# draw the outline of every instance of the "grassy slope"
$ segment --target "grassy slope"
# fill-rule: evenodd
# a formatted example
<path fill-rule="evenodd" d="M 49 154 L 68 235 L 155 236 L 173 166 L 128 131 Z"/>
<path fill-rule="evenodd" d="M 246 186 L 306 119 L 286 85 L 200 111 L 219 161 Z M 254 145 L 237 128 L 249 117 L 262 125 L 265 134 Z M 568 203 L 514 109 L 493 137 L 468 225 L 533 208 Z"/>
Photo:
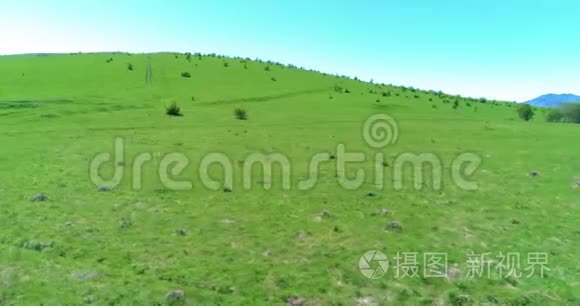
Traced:
<path fill-rule="evenodd" d="M 512 106 L 462 102 L 456 110 L 435 96 L 273 65 L 265 72 L 266 63 L 248 62 L 246 70 L 240 60 L 211 57 L 187 61 L 183 55 L 88 54 L 84 55 L 18 56 L 0 57 L 0 246 L 0 303 L 23 304 L 44 302 L 48 304 L 115 303 L 149 304 L 162 301 L 167 290 L 179 288 L 187 292 L 187 304 L 202 303 L 254 304 L 281 303 L 294 294 L 322 304 L 354 304 L 357 297 L 371 297 L 382 303 L 457 302 L 462 296 L 474 303 L 491 301 L 553 304 L 578 303 L 579 189 L 570 187 L 580 174 L 578 126 L 519 121 Z M 351 192 L 338 187 L 332 165 L 323 166 L 318 187 L 308 192 L 238 188 L 232 193 L 207 191 L 197 181 L 196 164 L 206 152 L 226 152 L 234 161 L 254 152 L 283 152 L 292 159 L 295 179 L 307 176 L 307 162 L 314 153 L 334 151 L 338 143 L 346 143 L 348 151 L 374 152 L 361 140 L 361 125 L 370 114 L 386 112 L 400 121 L 400 141 L 385 151 L 391 160 L 400 152 L 433 152 L 448 162 L 461 152 L 476 152 L 485 158 L 475 177 L 482 188 L 476 192 L 459 191 L 445 176 L 443 191 L 375 189 L 370 176 L 362 189 Z M 449 252 L 449 263 L 457 263 L 465 275 L 465 254 L 471 251 L 482 253 L 545 251 L 551 253 L 548 278 L 520 279 L 515 288 L 502 279 L 487 280 L 395 279 L 391 270 L 382 280 L 367 280 L 357 269 L 358 258 L 369 249 L 380 249 L 392 257 L 397 252 Z M 146 168 L 144 191 L 131 191 L 128 180 L 112 193 L 98 193 L 88 178 L 88 163 L 96 153 L 111 151 L 115 136 L 126 138 L 128 159 L 142 152 L 154 153 L 156 164 L 165 153 L 184 152 L 193 162 L 182 177 L 196 181 L 194 191 L 170 192 L 162 190 L 153 163 Z M 174 119 L 163 114 L 163 106 L 177 100 L 186 116 Z M 384 232 L 385 223 L 394 219 L 404 224 L 402 233 Z M 233 110 L 240 106 L 249 112 L 249 121 L 234 120 Z M 47 203 L 30 203 L 30 197 L 42 191 L 51 197 Z M 153 75 L 152 86 L 145 85 L 145 72 L 150 57 Z M 380 207 L 394 211 L 393 217 L 371 216 Z M 334 217 L 317 223 L 314 217 L 326 209 Z M 370 89 L 394 92 L 391 98 L 369 93 Z M 349 89 L 351 94 L 338 94 L 333 89 L 337 84 Z M 34 243 L 52 243 L 51 247 L 35 251 Z M 133 225 L 123 230 L 118 224 L 126 219 Z M 177 228 L 187 228 L 187 236 L 176 235 Z M 541 177 L 528 178 L 529 171 L 541 172 Z M 179 77 L 184 70 L 193 74 L 190 79 Z M 361 165 L 369 170 L 375 166 L 369 162 Z M 134 71 L 127 70 L 127 63 L 134 64 Z M 378 198 L 365 196 L 376 191 Z"/>

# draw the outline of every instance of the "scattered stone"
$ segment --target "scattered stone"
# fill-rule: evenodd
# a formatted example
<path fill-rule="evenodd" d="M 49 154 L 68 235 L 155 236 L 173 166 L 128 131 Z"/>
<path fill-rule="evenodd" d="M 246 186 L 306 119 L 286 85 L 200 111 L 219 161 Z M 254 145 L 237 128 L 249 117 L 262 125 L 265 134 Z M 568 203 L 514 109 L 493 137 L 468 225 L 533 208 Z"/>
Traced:
<path fill-rule="evenodd" d="M 453 205 L 458 203 L 454 200 L 442 199 L 443 200 L 438 200 L 434 203 L 437 205 Z"/>
<path fill-rule="evenodd" d="M 531 177 L 535 177 L 539 176 L 539 173 L 537 172 L 533 172 L 535 171 L 529 173 L 530 178 Z"/>
<path fill-rule="evenodd" d="M 373 216 L 387 216 L 392 215 L 392 211 L 386 208 L 381 208 L 371 214 Z"/>
<path fill-rule="evenodd" d="M 131 222 L 126 220 L 123 220 L 119 222 L 120 227 L 124 229 L 128 228 L 132 226 L 132 223 Z"/>
<path fill-rule="evenodd" d="M 513 287 L 517 287 L 519 285 L 519 281 L 515 278 L 511 276 L 507 277 L 504 278 L 504 279 L 509 285 Z"/>
<path fill-rule="evenodd" d="M 235 223 L 235 221 L 230 219 L 225 219 L 221 220 L 221 223 L 226 224 L 231 224 Z"/>
<path fill-rule="evenodd" d="M 183 228 L 179 228 L 181 229 L 177 229 L 176 232 L 178 235 L 182 236 L 186 236 L 187 234 L 187 230 Z"/>
<path fill-rule="evenodd" d="M 44 202 L 48 200 L 48 196 L 43 193 L 39 193 L 31 198 L 31 201 L 34 202 Z"/>
<path fill-rule="evenodd" d="M 520 224 L 520 221 L 516 219 L 512 219 L 511 223 L 515 225 Z"/>
<path fill-rule="evenodd" d="M 113 190 L 110 187 L 106 186 L 98 186 L 97 188 L 98 192 L 108 192 Z"/>
<path fill-rule="evenodd" d="M 269 257 L 273 254 L 272 253 L 270 249 L 268 249 L 266 250 L 261 254 L 265 257 Z"/>
<path fill-rule="evenodd" d="M 223 192 L 226 193 L 231 193 L 232 191 L 232 189 L 228 187 L 224 187 Z"/>
<path fill-rule="evenodd" d="M 64 224 L 65 227 L 69 227 L 73 226 L 73 222 L 70 221 L 66 221 Z"/>
<path fill-rule="evenodd" d="M 314 219 L 316 222 L 320 222 L 326 219 L 328 219 L 332 218 L 332 214 L 326 210 L 323 211 L 315 216 Z"/>
<path fill-rule="evenodd" d="M 312 234 L 310 232 L 304 231 L 302 230 L 297 233 L 297 238 L 301 240 L 306 239 L 306 238 L 311 236 Z"/>
<path fill-rule="evenodd" d="M 374 297 L 360 297 L 356 299 L 356 305 L 359 306 L 378 306 L 379 304 Z"/>
<path fill-rule="evenodd" d="M 98 279 L 100 277 L 99 273 L 92 271 L 84 271 L 80 272 L 77 272 L 72 275 L 73 279 L 80 281 L 90 281 Z"/>
<path fill-rule="evenodd" d="M 457 265 L 454 265 L 448 269 L 446 276 L 447 279 L 451 280 L 455 280 L 461 277 L 461 271 Z"/>
<path fill-rule="evenodd" d="M 185 294 L 183 290 L 175 289 L 177 290 L 172 290 L 168 292 L 165 296 L 166 301 L 170 302 L 174 302 L 184 300 L 185 298 Z"/>
<path fill-rule="evenodd" d="M 40 252 L 46 249 L 52 248 L 54 244 L 54 242 L 50 241 L 46 242 L 36 241 L 30 240 L 32 241 L 27 241 L 22 244 L 22 248 L 30 250 L 38 251 Z"/>
<path fill-rule="evenodd" d="M 305 299 L 300 297 L 294 296 L 287 298 L 287 305 L 290 306 L 303 306 L 306 301 Z"/>
<path fill-rule="evenodd" d="M 397 221 L 394 220 L 387 223 L 386 228 L 387 230 L 397 232 L 401 232 L 403 229 L 403 227 L 401 223 Z"/>

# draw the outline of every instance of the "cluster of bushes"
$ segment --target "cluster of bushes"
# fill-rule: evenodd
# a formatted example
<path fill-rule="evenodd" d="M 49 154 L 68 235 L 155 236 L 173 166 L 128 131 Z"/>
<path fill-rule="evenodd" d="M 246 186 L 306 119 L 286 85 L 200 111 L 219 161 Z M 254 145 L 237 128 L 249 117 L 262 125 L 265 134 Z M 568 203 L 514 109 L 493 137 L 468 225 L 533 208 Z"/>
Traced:
<path fill-rule="evenodd" d="M 545 117 L 548 122 L 557 122 L 576 123 L 580 123 L 580 103 L 571 103 L 569 104 L 564 104 L 561 108 L 549 110 Z"/>

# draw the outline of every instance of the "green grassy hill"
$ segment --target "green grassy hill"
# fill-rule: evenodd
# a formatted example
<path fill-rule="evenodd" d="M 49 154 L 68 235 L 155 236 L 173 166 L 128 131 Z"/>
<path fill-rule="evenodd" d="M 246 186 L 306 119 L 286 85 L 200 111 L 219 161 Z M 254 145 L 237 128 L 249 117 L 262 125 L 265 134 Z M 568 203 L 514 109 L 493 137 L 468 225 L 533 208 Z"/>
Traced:
<path fill-rule="evenodd" d="M 244 304 L 361 305 L 385 304 L 462 305 L 477 304 L 560 305 L 580 303 L 578 256 L 580 252 L 580 159 L 579 126 L 544 123 L 539 112 L 531 123 L 519 120 L 513 104 L 469 99 L 408 88 L 374 84 L 271 63 L 214 56 L 171 54 L 117 54 L 26 55 L 0 57 L 0 288 L 0 304 L 15 305 L 108 305 L 150 305 L 168 303 L 166 295 L 170 290 L 183 290 L 186 298 L 176 301 L 187 305 L 210 304 Z M 252 176 L 253 188 L 245 190 L 242 183 L 243 161 L 252 153 L 282 153 L 292 162 L 292 188 L 283 190 L 280 177 L 275 175 L 272 189 L 265 191 L 259 171 Z M 429 179 L 416 191 L 411 170 L 405 172 L 403 189 L 393 188 L 393 171 L 398 155 L 432 153 L 442 161 L 442 189 L 435 190 Z M 111 191 L 99 192 L 89 175 L 89 164 L 100 152 L 112 153 L 116 138 L 122 138 L 126 149 L 122 183 Z M 449 272 L 445 278 L 395 276 L 396 252 L 417 252 L 421 275 L 424 253 L 447 252 Z M 499 253 L 520 252 L 522 277 L 469 277 L 468 253 L 490 253 L 496 267 Z M 235 176 L 231 192 L 209 190 L 201 182 L 197 169 L 204 155 L 218 152 L 231 159 Z M 297 181 L 309 177 L 309 163 L 313 155 L 325 151 L 335 156 L 338 144 L 344 144 L 347 151 L 365 153 L 366 161 L 348 166 L 345 174 L 331 161 L 319 166 L 317 186 L 310 190 L 298 190 Z M 362 136 L 364 120 L 375 114 L 388 114 L 398 122 L 398 142 L 378 150 L 367 144 Z M 157 171 L 165 155 L 182 152 L 191 163 L 175 179 L 193 182 L 192 190 L 175 191 L 165 187 Z M 469 179 L 480 186 L 474 191 L 463 190 L 451 181 L 452 161 L 466 151 L 481 157 L 481 165 Z M 359 272 L 359 258 L 369 250 L 380 250 L 389 257 L 391 267 L 381 279 L 368 279 Z M 549 256 L 546 274 L 527 277 L 526 259 L 529 252 L 546 252 Z M 143 153 L 151 153 L 151 161 L 143 166 L 142 190 L 133 189 L 133 161 Z M 337 184 L 338 176 L 354 177 L 359 167 L 369 173 L 360 188 L 349 190 Z M 182 117 L 165 116 L 165 106 L 175 102 L 181 107 Z M 373 171 L 379 166 L 387 181 L 385 189 L 377 188 Z M 236 120 L 234 109 L 245 109 L 248 120 Z M 383 151 L 386 161 L 377 165 L 373 155 Z M 48 196 L 48 201 L 30 201 L 40 192 Z M 216 180 L 222 176 L 218 166 L 210 170 Z M 103 175 L 112 174 L 113 162 L 103 168 Z M 393 220 L 403 228 L 392 228 Z"/>

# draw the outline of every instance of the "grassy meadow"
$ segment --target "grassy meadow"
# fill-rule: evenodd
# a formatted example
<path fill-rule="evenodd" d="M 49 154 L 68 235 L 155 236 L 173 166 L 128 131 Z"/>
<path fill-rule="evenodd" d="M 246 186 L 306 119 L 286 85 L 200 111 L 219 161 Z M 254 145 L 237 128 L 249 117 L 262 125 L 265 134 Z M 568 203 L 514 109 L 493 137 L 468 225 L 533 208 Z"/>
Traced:
<path fill-rule="evenodd" d="M 580 305 L 580 155 L 580 125 L 545 123 L 541 109 L 530 123 L 519 119 L 513 103 L 469 99 L 409 88 L 370 83 L 267 62 L 207 55 L 110 53 L 0 56 L 0 283 L 0 304 L 8 305 L 368 305 Z M 351 191 L 338 186 L 336 165 L 331 162 L 320 165 L 318 185 L 306 192 L 294 187 L 297 180 L 308 177 L 310 157 L 321 152 L 335 153 L 338 144 L 344 144 L 349 152 L 365 152 L 367 161 L 347 166 L 351 177 L 359 167 L 370 173 L 377 167 L 371 156 L 378 152 L 385 152 L 384 174 L 389 183 L 383 190 L 376 188 L 373 175 L 368 175 L 361 187 Z M 522 273 L 527 252 L 544 252 L 550 255 L 545 277 L 468 277 L 466 259 L 468 253 L 522 253 Z M 443 161 L 442 190 L 414 189 L 410 170 L 403 190 L 392 188 L 392 162 L 402 153 L 433 153 Z M 271 190 L 265 190 L 257 171 L 250 191 L 241 187 L 241 165 L 248 155 L 255 153 L 283 153 L 291 160 L 293 188 L 285 191 L 275 179 Z M 445 252 L 454 274 L 444 278 L 396 277 L 393 270 L 396 252 Z M 98 153 L 113 152 L 114 140 L 119 137 L 125 141 L 126 157 L 122 185 L 101 193 L 89 177 L 89 163 Z M 200 182 L 197 168 L 204 155 L 214 152 L 224 153 L 233 161 L 235 178 L 232 192 L 207 190 Z M 362 136 L 362 124 L 373 114 L 388 114 L 398 121 L 398 142 L 383 149 L 368 147 Z M 159 163 L 167 153 L 184 153 L 192 161 L 176 179 L 194 182 L 191 190 L 175 191 L 165 188 L 158 176 Z M 477 154 L 483 161 L 471 179 L 480 187 L 474 192 L 455 187 L 449 175 L 452 160 L 464 151 Z M 359 259 L 367 250 L 380 250 L 389 257 L 391 268 L 382 279 L 368 279 L 359 272 Z M 150 153 L 153 159 L 144 166 L 142 190 L 134 190 L 131 185 L 132 161 L 141 153 Z M 164 109 L 173 102 L 181 108 L 182 116 L 167 116 Z M 236 120 L 234 109 L 246 110 L 248 120 Z M 183 290 L 184 298 L 167 296 L 171 290 Z M 389 230 L 387 223 L 395 221 L 403 227 L 396 231 Z M 30 201 L 40 193 L 47 195 L 47 201 Z M 104 168 L 104 174 L 112 173 L 113 164 Z"/>

